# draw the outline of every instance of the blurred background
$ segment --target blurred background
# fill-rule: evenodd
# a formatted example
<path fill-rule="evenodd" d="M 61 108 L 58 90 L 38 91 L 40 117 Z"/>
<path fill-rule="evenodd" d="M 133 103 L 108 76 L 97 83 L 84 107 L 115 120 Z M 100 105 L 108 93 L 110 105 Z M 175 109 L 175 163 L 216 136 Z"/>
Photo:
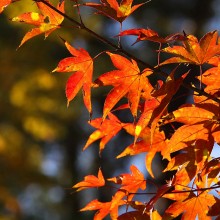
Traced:
<path fill-rule="evenodd" d="M 51 73 L 61 59 L 70 55 L 58 36 L 60 36 L 71 43 L 77 48 L 82 47 L 88 50 L 92 57 L 104 50 L 111 49 L 85 32 L 72 27 L 70 23 L 64 22 L 64 27 L 52 34 L 45 41 L 43 35 L 35 37 L 16 50 L 24 35 L 32 26 L 11 22 L 10 19 L 24 12 L 37 11 L 34 2 L 29 0 L 20 0 L 7 8 L 0 16 L 0 220 L 75 220 L 92 219 L 91 212 L 80 213 L 79 209 L 85 206 L 87 202 L 98 197 L 102 201 L 112 198 L 109 189 L 100 191 L 94 190 L 76 193 L 70 188 L 76 183 L 82 180 L 83 176 L 90 174 L 96 175 L 99 167 L 102 167 L 105 177 L 109 178 L 122 172 L 129 172 L 130 163 L 137 165 L 139 169 L 145 172 L 145 165 L 139 162 L 144 160 L 144 155 L 116 160 L 114 158 L 133 140 L 122 133 L 108 144 L 101 157 L 98 156 L 98 142 L 82 153 L 82 149 L 89 135 L 93 131 L 87 123 L 90 117 L 82 102 L 82 97 L 80 93 L 67 109 L 66 107 L 65 84 L 70 74 L 62 73 Z M 194 34 L 200 38 L 207 32 L 213 30 L 219 30 L 220 24 L 220 0 L 165 0 L 152 0 L 139 9 L 123 23 L 123 30 L 134 28 L 151 28 L 155 30 L 162 36 L 184 31 L 188 34 Z M 94 10 L 82 8 L 81 13 L 85 24 L 100 35 L 105 36 L 117 44 L 117 40 L 114 36 L 118 34 L 119 24 L 109 19 L 99 15 L 94 15 Z M 157 61 L 156 56 L 152 56 L 152 51 L 158 49 L 158 45 L 146 42 L 141 42 L 131 46 L 136 37 L 122 37 L 122 44 L 125 49 L 134 54 L 139 58 L 154 65 Z M 107 91 L 100 89 L 94 92 L 92 97 L 94 113 L 93 118 L 100 116 L 102 111 L 102 105 Z M 112 67 L 107 56 L 100 56 L 95 63 L 95 77 Z M 66 9 L 68 15 L 78 19 L 76 10 L 71 6 L 71 2 L 67 0 Z M 159 172 L 164 168 L 157 163 L 154 170 Z M 159 182 L 163 182 L 165 176 L 157 176 Z M 142 1 L 133 1 L 136 5 Z M 118 115 L 125 118 L 130 116 Z M 55 5 L 58 1 L 52 1 Z"/>

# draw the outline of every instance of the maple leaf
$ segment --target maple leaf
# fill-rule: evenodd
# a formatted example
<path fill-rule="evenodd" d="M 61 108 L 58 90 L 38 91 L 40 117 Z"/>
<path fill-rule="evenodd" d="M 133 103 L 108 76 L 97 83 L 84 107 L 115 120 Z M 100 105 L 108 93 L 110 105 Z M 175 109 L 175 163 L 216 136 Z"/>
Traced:
<path fill-rule="evenodd" d="M 128 174 L 126 173 L 116 177 L 110 178 L 109 177 L 108 181 L 111 181 L 117 184 L 120 184 L 121 186 L 115 194 L 112 199 L 111 209 L 117 206 L 121 203 L 122 199 L 126 196 L 126 202 L 131 201 L 135 194 L 139 189 L 144 190 L 146 189 L 146 181 L 144 177 L 143 173 L 140 172 L 136 166 L 132 165 L 130 166 L 131 174 Z"/>
<path fill-rule="evenodd" d="M 220 166 L 220 158 L 215 158 L 211 160 L 204 165 L 206 166 L 204 166 L 200 176 L 204 177 L 207 179 L 203 182 L 206 182 L 206 188 L 207 186 L 209 187 L 214 182 L 216 184 L 218 184 L 219 180 Z"/>
<path fill-rule="evenodd" d="M 152 74 L 152 70 L 148 68 L 140 72 L 138 67 L 136 61 L 132 60 L 130 61 L 124 57 L 117 54 L 112 54 L 114 53 L 107 52 L 111 59 L 114 65 L 118 69 L 102 74 L 95 82 L 95 86 L 102 86 L 111 85 L 115 87 L 109 92 L 106 98 L 104 105 L 103 114 L 103 120 L 111 110 L 122 97 L 127 96 L 132 114 L 135 118 L 137 115 L 137 111 L 140 99 L 143 93 L 145 95 L 144 99 L 151 98 L 150 93 L 153 89 L 147 77 Z"/>
<path fill-rule="evenodd" d="M 135 5 L 132 7 L 133 0 L 122 0 L 120 4 L 118 4 L 117 0 L 101 0 L 101 4 L 93 3 L 84 3 L 83 5 L 91 7 L 96 9 L 100 12 L 99 13 L 111 18 L 121 23 L 132 13 L 141 6 L 146 3 L 140 3 L 142 4 Z"/>
<path fill-rule="evenodd" d="M 109 178 L 108 181 L 111 181 L 117 184 L 119 184 L 121 185 L 120 190 L 125 190 L 129 192 L 130 193 L 134 193 L 139 189 L 145 190 L 146 188 L 146 181 L 143 174 L 136 166 L 132 165 L 130 166 L 131 174 L 122 174 L 119 176 L 113 178 Z"/>
<path fill-rule="evenodd" d="M 64 17 L 42 2 L 35 2 L 42 13 L 43 14 L 41 14 L 34 12 L 30 12 L 24 13 L 19 16 L 13 18 L 12 21 L 21 22 L 22 22 L 36 26 L 36 28 L 34 28 L 30 31 L 26 33 L 21 42 L 19 46 L 19 47 L 23 45 L 25 42 L 34 37 L 38 35 L 43 33 L 45 34 L 45 38 L 49 36 L 53 31 L 60 27 L 60 25 L 64 19 Z M 62 4 L 58 4 L 57 9 L 62 12 L 64 12 L 64 2 L 60 3 Z M 52 4 L 48 1 L 45 1 L 49 4 Z"/>
<path fill-rule="evenodd" d="M 204 170 L 204 167 L 207 163 L 208 159 L 209 159 L 212 148 L 213 147 L 209 145 L 208 141 L 198 140 L 193 145 L 193 146 L 186 147 L 182 152 L 171 159 L 168 164 L 166 170 L 165 168 L 164 172 L 166 171 L 177 170 L 177 173 L 175 175 L 175 182 L 174 180 L 175 185 L 188 185 L 193 178 L 195 178 L 194 183 L 194 184 L 197 184 L 197 187 L 201 188 L 206 186 L 202 186 L 202 184 L 207 184 L 206 179 L 205 181 L 201 181 L 203 176 L 206 174 L 202 174 L 202 170 Z M 198 176 L 201 178 L 196 178 L 194 177 Z"/>
<path fill-rule="evenodd" d="M 130 155 L 130 156 L 135 155 L 142 153 L 147 153 L 146 158 L 146 167 L 149 173 L 153 178 L 153 174 L 151 164 L 152 166 L 152 161 L 157 152 L 161 152 L 163 156 L 163 150 L 164 152 L 167 147 L 167 145 L 165 136 L 163 132 L 156 129 L 154 133 L 154 138 L 152 143 L 151 136 L 151 130 L 149 127 L 145 127 L 141 132 L 139 135 L 140 140 L 126 147 L 126 148 L 122 153 L 117 156 L 117 158 L 119 158 Z M 135 137 L 136 127 L 133 123 L 132 123 L 132 124 L 126 123 L 123 128 L 130 134 Z"/>
<path fill-rule="evenodd" d="M 182 41 L 183 46 L 174 46 L 170 47 L 170 46 L 163 49 L 162 52 L 170 53 L 171 54 L 175 55 L 175 56 L 168 59 L 161 63 L 159 64 L 162 65 L 173 63 L 188 63 L 197 65 L 201 65 L 205 63 L 208 63 L 210 59 L 211 59 L 215 56 L 218 56 L 220 53 L 220 46 L 218 40 L 218 35 L 217 31 L 212 31 L 214 32 L 209 32 L 201 38 L 200 42 L 196 37 L 192 35 L 188 35 L 186 40 Z"/>
<path fill-rule="evenodd" d="M 177 68 L 175 68 L 167 78 L 165 83 L 162 84 L 160 89 L 157 90 L 151 93 L 151 95 L 156 98 L 154 99 L 153 99 L 145 101 L 145 105 L 144 110 L 138 121 L 136 125 L 135 134 L 135 143 L 137 139 L 142 130 L 147 126 L 151 126 L 151 143 L 153 143 L 153 136 L 157 125 L 162 115 L 166 113 L 168 104 L 169 104 L 173 96 L 173 94 L 174 96 L 181 85 L 184 79 L 188 73 L 185 74 L 181 77 L 177 79 L 174 78 L 174 74 Z"/>
<path fill-rule="evenodd" d="M 201 140 L 205 141 L 208 140 L 207 144 L 210 146 L 213 146 L 215 140 L 219 144 L 219 134 L 220 130 L 219 123 L 219 109 L 216 113 L 202 108 L 191 105 L 192 106 L 187 106 L 180 108 L 176 111 L 172 112 L 174 121 L 186 124 L 177 129 L 171 138 L 169 142 L 169 148 L 164 152 L 164 156 L 169 160 L 169 154 L 182 149 L 189 145 L 191 145 L 196 142 L 194 141 Z"/>
<path fill-rule="evenodd" d="M 204 123 L 208 120 L 210 120 L 210 122 L 213 118 L 214 120 L 215 112 L 209 111 L 208 109 L 202 108 L 201 107 L 190 104 L 182 107 L 174 111 L 170 114 L 171 116 L 171 120 L 169 121 L 174 121 L 182 123 L 189 125 L 194 124 L 196 124 L 200 122 L 204 122 Z M 195 113 L 196 111 L 196 115 Z M 217 112 L 217 109 L 216 110 Z"/>
<path fill-rule="evenodd" d="M 182 219 L 196 219 L 197 216 L 199 220 L 206 220 L 210 219 L 211 220 L 211 217 L 207 216 L 209 209 L 215 202 L 214 196 L 207 193 L 208 192 L 203 192 L 196 196 L 195 194 L 191 192 L 188 197 L 181 201 L 177 201 L 175 202 L 170 206 L 168 208 L 165 212 L 164 220 L 165 219 L 169 219 L 169 217 L 175 218 L 176 217 L 183 213 L 181 220 Z M 177 196 L 176 199 L 181 198 L 178 194 L 178 198 Z"/>
<path fill-rule="evenodd" d="M 92 110 L 91 101 L 91 87 L 92 83 L 93 65 L 93 60 L 90 56 L 87 51 L 81 48 L 80 49 L 76 49 L 69 44 L 70 43 L 65 42 L 66 47 L 73 56 L 65 58 L 59 62 L 57 68 L 54 69 L 53 72 L 76 72 L 70 76 L 68 80 L 66 85 L 66 89 L 67 105 L 69 105 L 69 102 L 74 99 L 81 87 L 82 87 L 83 93 L 83 97 L 84 103 L 90 114 L 91 114 Z"/>
<path fill-rule="evenodd" d="M 101 171 L 101 169 L 99 169 L 98 173 L 98 177 L 97 177 L 93 175 L 89 175 L 84 177 L 84 181 L 82 181 L 74 185 L 73 188 L 78 188 L 77 191 L 80 191 L 88 188 L 101 187 L 105 185 L 105 181 L 103 175 Z"/>
<path fill-rule="evenodd" d="M 135 138 L 134 142 L 135 144 L 137 140 L 142 131 L 148 126 L 152 117 L 153 112 L 158 106 L 160 104 L 158 100 L 154 98 L 152 99 L 146 100 L 144 103 L 144 108 L 142 113 L 139 118 L 137 124 L 136 122 L 135 131 Z"/>
<path fill-rule="evenodd" d="M 199 80 L 206 86 L 204 90 L 206 92 L 213 95 L 218 97 L 219 95 L 218 93 L 220 89 L 220 81 L 219 77 L 220 71 L 220 58 L 218 57 L 212 57 L 217 59 L 211 59 L 209 60 L 209 64 L 214 65 L 214 67 L 210 68 L 203 73 L 202 76 L 203 77 L 197 76 L 198 80 Z"/>
<path fill-rule="evenodd" d="M 162 41 L 162 38 L 160 38 L 157 32 L 151 29 L 143 29 L 140 28 L 136 29 L 131 29 L 120 32 L 121 33 L 117 36 L 122 36 L 133 35 L 138 36 L 137 39 L 134 44 L 137 42 L 145 40 L 153 41 L 158 42 Z"/>
<path fill-rule="evenodd" d="M 169 147 L 164 151 L 163 157 L 169 160 L 170 160 L 170 154 L 177 151 L 181 150 L 187 146 L 191 145 L 197 140 L 203 140 L 205 141 L 208 137 L 208 131 L 205 127 L 204 129 L 204 125 L 200 123 L 201 124 L 191 125 L 185 125 L 178 128 L 171 138 L 168 144 Z M 214 141 L 211 138 L 209 142 L 212 146 L 214 143 Z M 211 139 L 212 140 L 212 144 L 211 141 Z"/>
<path fill-rule="evenodd" d="M 118 215 L 118 207 L 125 204 L 125 202 L 121 200 L 116 203 L 115 204 L 113 207 L 112 203 L 113 201 L 115 196 L 116 196 L 119 194 L 122 194 L 122 192 L 116 192 L 116 193 L 114 197 L 113 196 L 112 201 L 108 202 L 104 202 L 104 203 L 97 200 L 97 199 L 92 201 L 89 203 L 83 208 L 79 211 L 96 210 L 98 210 L 95 215 L 94 218 L 94 220 L 101 220 L 105 218 L 109 213 L 111 217 L 111 219 L 117 219 Z M 124 197 L 124 192 L 123 195 Z"/>
<path fill-rule="evenodd" d="M 95 119 L 89 122 L 90 125 L 98 129 L 92 133 L 86 143 L 83 149 L 84 150 L 90 145 L 94 142 L 99 139 L 101 139 L 100 144 L 100 150 L 99 152 L 101 153 L 107 143 L 122 129 L 123 125 L 117 117 L 111 113 L 108 114 L 108 119 L 107 119 L 104 121 L 100 118 Z"/>
<path fill-rule="evenodd" d="M 149 41 L 160 43 L 169 43 L 173 41 L 182 41 L 186 39 L 187 38 L 183 35 L 179 33 L 178 33 L 171 35 L 168 36 L 164 38 L 159 36 L 157 32 L 151 29 L 147 28 L 147 29 L 138 28 L 136 29 L 131 29 L 120 32 L 121 33 L 117 36 L 121 36 L 132 35 L 138 36 L 137 39 L 134 44 L 140 41 L 148 40 Z"/>
<path fill-rule="evenodd" d="M 157 193 L 153 196 L 145 206 L 145 210 L 148 211 L 152 210 L 154 206 L 158 200 L 159 199 L 170 190 L 174 187 L 173 186 L 172 181 L 168 181 L 168 183 L 161 186 L 157 189 Z"/>
<path fill-rule="evenodd" d="M 220 209 L 219 211 L 220 203 L 220 199 L 215 197 L 216 202 L 212 207 L 211 206 L 207 215 L 210 216 L 217 216 L 219 217 L 215 219 L 218 220 L 219 220 L 220 214 Z"/>
<path fill-rule="evenodd" d="M 0 13 L 2 13 L 5 7 L 7 7 L 10 3 L 11 5 L 12 0 L 1 0 L 0 3 Z"/>
<path fill-rule="evenodd" d="M 110 213 L 112 214 L 110 215 L 114 215 L 118 216 L 118 211 L 117 209 L 111 210 L 110 211 L 111 203 L 112 202 L 103 202 L 105 203 L 98 201 L 97 199 L 95 200 L 94 200 L 89 203 L 83 208 L 79 211 L 85 211 L 98 210 L 95 215 L 94 218 L 94 220 L 101 220 L 105 217 Z"/>

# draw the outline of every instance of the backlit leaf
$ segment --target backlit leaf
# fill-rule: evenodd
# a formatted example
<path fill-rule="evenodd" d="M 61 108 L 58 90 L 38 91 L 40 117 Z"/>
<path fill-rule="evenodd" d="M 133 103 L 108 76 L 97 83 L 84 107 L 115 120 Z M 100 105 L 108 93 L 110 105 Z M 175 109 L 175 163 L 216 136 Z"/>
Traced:
<path fill-rule="evenodd" d="M 168 36 L 164 38 L 159 36 L 157 32 L 151 29 L 144 29 L 139 28 L 135 29 L 131 29 L 120 32 L 119 36 L 122 36 L 133 35 L 137 36 L 137 39 L 135 43 L 137 42 L 146 40 L 159 43 L 169 43 L 175 41 L 182 41 L 186 39 L 187 38 L 183 35 L 178 33 L 171 35 Z"/>
<path fill-rule="evenodd" d="M 119 189 L 123 189 L 133 193 L 137 191 L 139 188 L 143 190 L 147 189 L 146 188 L 146 181 L 142 172 L 140 172 L 138 168 L 136 166 L 132 165 L 130 166 L 131 174 L 122 174 L 118 177 L 108 179 L 108 181 L 112 181 L 121 185 L 121 188 Z"/>
<path fill-rule="evenodd" d="M 5 7 L 7 7 L 12 1 L 13 0 L 1 0 L 0 3 L 0 12 L 1 14 Z"/>
<path fill-rule="evenodd" d="M 174 218 L 180 215 L 181 214 L 183 214 L 181 219 L 183 220 L 192 219 L 196 219 L 197 216 L 198 220 L 211 220 L 211 217 L 207 216 L 208 210 L 209 212 L 209 207 L 211 207 L 215 202 L 214 196 L 209 194 L 205 192 L 203 192 L 198 195 L 193 194 L 195 193 L 190 193 L 189 197 L 182 201 L 178 201 L 172 204 L 165 212 L 167 214 Z"/>
<path fill-rule="evenodd" d="M 87 2 L 89 3 L 84 3 L 83 5 L 91 7 L 97 9 L 99 13 L 111 18 L 121 23 L 132 13 L 138 8 L 144 4 L 146 3 L 142 3 L 137 5 L 132 6 L 133 0 L 122 0 L 119 5 L 117 1 L 118 0 L 101 0 L 101 4 L 93 3 Z"/>
<path fill-rule="evenodd" d="M 94 127 L 98 129 L 92 133 L 86 143 L 83 149 L 85 150 L 86 148 L 94 142 L 99 139 L 101 139 L 100 144 L 100 153 L 101 153 L 107 143 L 122 129 L 123 125 L 116 116 L 111 113 L 108 114 L 108 119 L 107 119 L 103 121 L 102 118 L 98 118 L 91 121 L 89 124 Z"/>
<path fill-rule="evenodd" d="M 158 131 L 158 129 L 155 130 L 154 135 L 153 141 L 152 143 L 151 136 L 151 130 L 149 127 L 145 127 L 141 132 L 139 135 L 140 140 L 137 141 L 126 147 L 126 148 L 122 153 L 117 156 L 117 158 L 120 158 L 125 156 L 129 156 L 136 155 L 142 153 L 147 153 L 146 158 L 146 168 L 151 176 L 153 177 L 154 176 L 152 170 L 152 161 L 157 152 L 161 152 L 162 155 L 164 155 L 167 148 L 168 147 L 164 133 L 162 131 Z M 135 132 L 136 128 L 134 124 L 125 124 L 123 128 L 130 134 L 135 137 Z"/>
<path fill-rule="evenodd" d="M 218 41 L 218 33 L 217 31 L 213 31 L 208 33 L 202 37 L 200 41 L 194 36 L 192 35 L 188 35 L 186 40 L 182 41 L 183 46 L 177 46 L 175 45 L 171 47 L 170 46 L 163 49 L 162 52 L 170 53 L 171 54 L 175 56 L 159 64 L 163 65 L 171 63 L 189 63 L 197 65 L 201 65 L 205 63 L 208 63 L 211 58 L 220 54 L 220 45 Z"/>
<path fill-rule="evenodd" d="M 115 196 L 116 198 L 118 193 L 120 194 L 123 192 L 118 192 L 117 192 L 113 198 L 112 201 L 108 202 L 101 202 L 97 200 L 98 199 L 92 201 L 89 203 L 83 208 L 79 211 L 85 211 L 98 210 L 95 215 L 94 218 L 94 220 L 101 220 L 105 218 L 109 213 L 112 219 L 117 219 L 118 215 L 118 207 L 125 204 L 122 200 L 121 200 L 113 206 L 112 204 Z M 124 197 L 124 194 L 123 195 Z"/>
<path fill-rule="evenodd" d="M 111 85 L 114 87 L 109 93 L 106 98 L 104 106 L 103 115 L 103 120 L 111 110 L 116 104 L 121 99 L 126 96 L 130 105 L 130 108 L 133 116 L 136 117 L 137 115 L 137 111 L 140 99 L 145 92 L 145 99 L 147 95 L 151 98 L 150 93 L 153 89 L 147 77 L 152 74 L 152 70 L 146 69 L 141 73 L 138 67 L 136 61 L 133 60 L 131 61 L 120 55 L 115 54 L 108 52 L 108 54 L 117 70 L 115 70 L 102 74 L 95 82 L 97 86 L 104 86 Z"/>
<path fill-rule="evenodd" d="M 36 3 L 42 14 L 41 14 L 34 12 L 29 12 L 22 14 L 19 16 L 13 18 L 12 21 L 21 22 L 22 22 L 36 26 L 37 27 L 32 29 L 32 30 L 25 34 L 19 46 L 19 47 L 23 45 L 25 42 L 34 37 L 40 34 L 44 33 L 46 39 L 52 32 L 58 28 L 60 28 L 60 24 L 61 24 L 64 18 L 63 16 L 58 13 L 42 2 L 38 1 L 40 2 L 36 2 Z M 63 4 L 58 4 L 57 9 L 62 12 L 64 12 L 64 2 L 61 3 Z M 47 0 L 48 4 L 50 4 L 49 0 L 48 2 Z"/>
<path fill-rule="evenodd" d="M 99 169 L 98 173 L 98 177 L 97 177 L 93 175 L 89 175 L 84 177 L 84 181 L 82 181 L 74 185 L 73 188 L 78 188 L 77 191 L 80 191 L 88 188 L 101 187 L 105 185 L 105 181 L 103 175 L 101 171 L 101 169 Z"/>
<path fill-rule="evenodd" d="M 87 51 L 81 48 L 80 49 L 76 49 L 69 44 L 70 43 L 65 42 L 66 47 L 73 56 L 65 58 L 59 62 L 58 67 L 52 71 L 55 72 L 76 72 L 72 75 L 71 75 L 67 82 L 66 87 L 66 95 L 68 103 L 67 102 L 67 106 L 71 100 L 73 100 L 79 91 L 82 86 L 83 93 L 83 97 L 84 103 L 90 114 L 91 114 L 92 110 L 91 101 L 91 87 L 92 83 L 93 67 L 93 59 L 92 59 Z"/>

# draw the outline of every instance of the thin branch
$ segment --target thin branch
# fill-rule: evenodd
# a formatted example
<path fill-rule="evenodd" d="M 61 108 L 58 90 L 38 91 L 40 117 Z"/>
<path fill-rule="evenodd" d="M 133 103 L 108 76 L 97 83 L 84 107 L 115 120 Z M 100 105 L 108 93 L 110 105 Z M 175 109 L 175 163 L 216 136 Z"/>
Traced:
<path fill-rule="evenodd" d="M 179 191 L 181 190 L 171 191 L 172 192 L 168 191 L 166 192 L 162 195 L 171 194 L 183 193 L 192 192 L 203 192 L 209 190 L 213 190 L 219 188 L 220 188 L 220 185 L 213 185 L 215 186 L 204 188 L 199 188 L 195 189 L 185 190 Z M 157 192 L 149 192 L 145 193 L 127 193 L 130 195 L 146 195 L 157 194 Z"/>

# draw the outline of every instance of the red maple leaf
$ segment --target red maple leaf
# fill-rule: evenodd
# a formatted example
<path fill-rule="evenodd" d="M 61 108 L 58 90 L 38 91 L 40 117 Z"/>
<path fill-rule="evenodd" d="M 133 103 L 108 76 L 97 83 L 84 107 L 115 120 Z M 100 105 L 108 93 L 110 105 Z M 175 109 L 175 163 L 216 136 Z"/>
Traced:
<path fill-rule="evenodd" d="M 76 49 L 69 44 L 70 43 L 65 42 L 66 47 L 73 56 L 71 57 L 64 58 L 64 59 L 60 61 L 57 68 L 53 70 L 53 72 L 57 71 L 58 72 L 76 72 L 70 76 L 67 82 L 66 87 L 66 93 L 67 101 L 68 101 L 67 105 L 69 105 L 69 102 L 74 99 L 81 87 L 82 87 L 83 91 L 83 98 L 85 105 L 91 115 L 92 110 L 91 101 L 91 88 L 92 84 L 93 64 L 93 60 L 90 56 L 87 51 L 81 48 L 80 49 Z"/>

